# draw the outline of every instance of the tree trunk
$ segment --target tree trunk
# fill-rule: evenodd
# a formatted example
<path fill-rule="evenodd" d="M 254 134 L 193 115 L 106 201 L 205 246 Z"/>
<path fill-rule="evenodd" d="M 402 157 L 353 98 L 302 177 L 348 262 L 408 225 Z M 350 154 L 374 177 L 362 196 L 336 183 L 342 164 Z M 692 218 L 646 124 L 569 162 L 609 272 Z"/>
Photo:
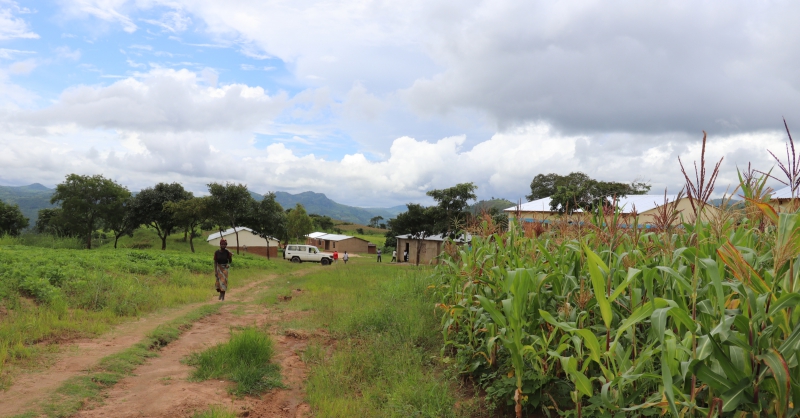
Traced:
<path fill-rule="evenodd" d="M 162 241 L 162 248 L 160 249 L 165 250 L 166 248 L 166 242 L 167 236 L 166 234 L 162 237 L 160 237 Z"/>
<path fill-rule="evenodd" d="M 92 239 L 92 232 L 89 232 L 87 236 L 87 249 L 91 249 L 92 247 L 91 243 Z"/>
<path fill-rule="evenodd" d="M 193 252 L 194 254 L 195 250 L 193 244 L 193 235 L 194 235 L 193 233 L 189 235 L 189 241 L 192 254 Z"/>
<path fill-rule="evenodd" d="M 239 242 L 238 231 L 235 226 L 234 228 L 236 239 L 237 251 L 237 255 L 239 255 Z"/>
<path fill-rule="evenodd" d="M 417 241 L 416 256 L 416 266 L 420 265 L 419 264 L 419 258 L 421 247 L 422 239 L 418 239 Z"/>
<path fill-rule="evenodd" d="M 115 234 L 114 248 L 117 249 L 117 246 L 118 240 L 120 236 Z"/>
<path fill-rule="evenodd" d="M 267 253 L 267 258 L 270 259 L 270 242 L 268 238 L 265 238 L 265 239 L 267 243 L 267 248 L 266 255 Z"/>
<path fill-rule="evenodd" d="M 184 233 L 183 243 L 184 242 L 188 241 L 187 240 L 188 230 L 189 232 L 188 228 L 185 228 Z"/>

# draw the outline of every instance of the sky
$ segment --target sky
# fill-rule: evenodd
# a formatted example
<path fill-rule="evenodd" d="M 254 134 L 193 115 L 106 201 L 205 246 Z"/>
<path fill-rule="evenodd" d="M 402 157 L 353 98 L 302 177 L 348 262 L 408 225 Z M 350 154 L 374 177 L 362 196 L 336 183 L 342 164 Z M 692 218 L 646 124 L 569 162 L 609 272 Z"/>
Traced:
<path fill-rule="evenodd" d="M 580 171 L 603 181 L 649 181 L 653 193 L 676 193 L 683 185 L 678 156 L 689 166 L 699 158 L 703 129 L 708 133 L 707 160 L 724 159 L 715 194 L 734 190 L 738 168 L 772 169 L 775 164 L 768 150 L 785 159 L 786 134 L 782 119 L 800 131 L 800 3 L 788 1 L 681 1 L 659 2 L 596 1 L 360 0 L 315 1 L 297 0 L 85 0 L 0 1 L 0 185 L 57 184 L 68 174 L 104 175 L 135 191 L 162 182 L 178 182 L 198 194 L 207 193 L 207 182 L 245 183 L 252 191 L 320 192 L 341 203 L 369 208 L 431 202 L 425 191 L 474 181 L 479 198 L 523 199 L 535 174 Z"/>

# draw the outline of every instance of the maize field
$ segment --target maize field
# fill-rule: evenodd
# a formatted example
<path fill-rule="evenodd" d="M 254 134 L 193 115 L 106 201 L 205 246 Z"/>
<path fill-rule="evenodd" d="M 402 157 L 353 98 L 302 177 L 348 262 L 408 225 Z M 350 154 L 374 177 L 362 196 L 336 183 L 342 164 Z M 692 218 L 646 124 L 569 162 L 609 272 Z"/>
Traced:
<path fill-rule="evenodd" d="M 703 216 L 664 214 L 670 221 L 655 229 L 619 227 L 619 213 L 596 213 L 583 223 L 533 230 L 512 221 L 507 231 L 496 231 L 488 219 L 475 232 L 470 246 L 458 247 L 443 255 L 432 279 L 444 343 L 442 354 L 501 411 L 514 411 L 516 416 L 621 417 L 633 416 L 718 417 L 795 417 L 800 410 L 800 213 L 778 213 L 771 205 L 762 179 L 741 183 L 745 204 L 739 214 L 725 209 L 723 215 L 703 222 Z"/>

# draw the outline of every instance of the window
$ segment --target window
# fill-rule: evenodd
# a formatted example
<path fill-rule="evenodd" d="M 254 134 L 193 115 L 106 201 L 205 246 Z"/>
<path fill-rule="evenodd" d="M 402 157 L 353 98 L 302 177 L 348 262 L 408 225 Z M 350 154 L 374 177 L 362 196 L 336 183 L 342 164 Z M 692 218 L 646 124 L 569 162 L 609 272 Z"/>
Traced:
<path fill-rule="evenodd" d="M 297 246 L 288 246 L 288 250 L 291 251 L 297 251 Z"/>

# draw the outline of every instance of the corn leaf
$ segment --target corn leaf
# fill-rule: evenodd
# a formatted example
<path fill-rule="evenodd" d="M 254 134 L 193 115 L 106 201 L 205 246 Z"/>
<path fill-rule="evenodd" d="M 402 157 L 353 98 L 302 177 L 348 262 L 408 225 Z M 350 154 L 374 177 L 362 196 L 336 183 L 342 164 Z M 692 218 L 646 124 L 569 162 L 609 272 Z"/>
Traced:
<path fill-rule="evenodd" d="M 788 366 L 783 357 L 777 350 L 771 349 L 763 355 L 757 356 L 757 359 L 764 362 L 770 369 L 777 385 L 778 392 L 776 407 L 776 413 L 779 418 L 785 417 L 790 400 L 789 396 L 791 388 L 791 380 Z"/>
<path fill-rule="evenodd" d="M 593 252 L 586 246 L 583 247 L 585 251 L 595 298 L 596 298 L 605 326 L 610 329 L 613 316 L 612 308 L 609 301 L 606 297 L 607 290 L 603 271 L 607 274 L 609 269 L 598 255 Z"/>

